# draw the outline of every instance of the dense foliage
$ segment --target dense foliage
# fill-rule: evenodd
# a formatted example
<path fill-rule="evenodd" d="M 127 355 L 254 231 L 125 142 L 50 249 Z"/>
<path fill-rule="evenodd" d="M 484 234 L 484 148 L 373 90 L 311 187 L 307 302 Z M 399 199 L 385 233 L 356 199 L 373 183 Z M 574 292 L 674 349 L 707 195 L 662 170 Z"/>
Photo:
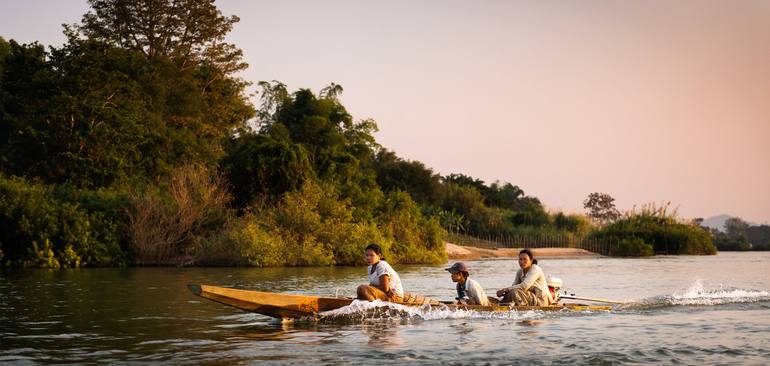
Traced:
<path fill-rule="evenodd" d="M 762 251 L 770 251 L 770 226 L 766 225 L 752 225 L 737 217 L 727 219 L 724 226 L 725 232 L 715 229 L 711 229 L 715 244 L 719 250 L 728 251 L 747 251 L 751 250 Z"/>
<path fill-rule="evenodd" d="M 104 190 L 96 191 L 85 191 L 63 186 L 49 186 L 28 181 L 21 178 L 10 178 L 0 175 L 0 247 L 3 265 L 44 267 L 113 266 L 126 265 L 127 258 L 120 232 L 124 221 L 122 209 L 126 204 L 128 198 L 119 193 Z"/>
<path fill-rule="evenodd" d="M 428 217 L 404 190 L 382 193 L 373 164 L 378 147 L 372 135 L 377 126 L 370 120 L 355 122 L 337 98 L 342 88 L 333 84 L 316 95 L 305 89 L 290 94 L 281 83 L 263 83 L 262 107 L 256 111 L 243 96 L 246 83 L 231 75 L 240 67 L 240 51 L 232 47 L 212 49 L 237 19 L 222 17 L 208 1 L 186 1 L 194 6 L 186 11 L 176 3 L 146 2 L 147 7 L 128 7 L 120 1 L 92 1 L 93 11 L 85 16 L 83 24 L 68 29 L 69 43 L 46 51 L 40 44 L 22 45 L 0 39 L 0 165 L 2 189 L 0 251 L 4 265 L 54 267 L 68 266 L 145 265 L 305 265 L 362 264 L 362 248 L 370 242 L 381 243 L 392 262 L 434 263 L 446 260 L 438 218 Z M 150 39 L 154 32 L 146 29 L 130 35 L 109 33 L 109 27 L 129 27 L 159 11 L 180 19 L 185 11 L 214 28 L 199 28 L 200 23 L 168 23 L 170 34 L 185 34 L 185 26 L 212 34 L 168 44 Z M 257 130 L 246 123 L 256 116 Z M 131 10 L 127 19 L 113 15 Z"/>
<path fill-rule="evenodd" d="M 73 39 L 66 45 L 49 53 L 38 45 L 19 45 L 13 41 L 7 44 L 9 50 L 1 62 L 0 111 L 2 119 L 0 130 L 0 169 L 7 174 L 37 178 L 52 184 L 66 183 L 85 188 L 95 188 L 153 179 L 168 172 L 175 166 L 191 162 L 214 163 L 222 156 L 222 144 L 232 128 L 241 125 L 254 113 L 242 96 L 243 83 L 236 80 L 209 82 L 205 76 L 207 65 L 191 70 L 183 70 L 168 59 L 147 59 L 139 52 L 117 48 L 96 41 Z"/>
<path fill-rule="evenodd" d="M 746 231 L 747 239 L 752 245 L 752 250 L 765 251 L 770 251 L 770 225 L 753 225 L 748 227 Z"/>
<path fill-rule="evenodd" d="M 268 266 L 299 265 L 329 265 L 333 264 L 360 265 L 364 264 L 362 253 L 365 246 L 371 242 L 380 243 L 388 260 L 394 263 L 439 263 L 446 259 L 441 238 L 441 228 L 435 220 L 423 217 L 418 207 L 407 194 L 394 192 L 386 197 L 377 213 L 377 219 L 373 221 L 354 219 L 350 200 L 340 198 L 332 187 L 307 182 L 298 190 L 287 192 L 277 205 L 255 206 L 228 234 L 227 241 L 211 241 L 199 254 L 198 264 L 211 264 Z M 228 250 L 236 253 L 219 254 Z"/>
<path fill-rule="evenodd" d="M 228 179 L 233 184 L 235 196 L 234 207 L 244 213 L 245 219 L 230 233 L 243 264 L 258 265 L 304 265 L 363 264 L 362 251 L 369 242 L 380 243 L 391 262 L 437 263 L 446 259 L 438 219 L 425 217 L 409 194 L 394 189 L 384 194 L 377 183 L 375 170 L 372 166 L 378 147 L 372 135 L 377 126 L 370 120 L 355 122 L 336 97 L 342 88 L 333 84 L 316 95 L 307 89 L 289 93 L 281 83 L 263 83 L 263 103 L 259 113 L 259 130 L 242 130 L 232 138 L 222 165 Z M 217 262 L 209 258 L 201 262 Z"/>
<path fill-rule="evenodd" d="M 590 233 L 591 238 L 603 239 L 620 244 L 610 254 L 622 256 L 633 256 L 650 255 L 654 253 L 673 254 L 715 254 L 716 250 L 709 232 L 698 226 L 691 223 L 680 222 L 676 217 L 676 213 L 667 213 L 668 206 L 657 207 L 653 205 L 646 205 L 638 212 L 630 212 L 614 222 Z"/>

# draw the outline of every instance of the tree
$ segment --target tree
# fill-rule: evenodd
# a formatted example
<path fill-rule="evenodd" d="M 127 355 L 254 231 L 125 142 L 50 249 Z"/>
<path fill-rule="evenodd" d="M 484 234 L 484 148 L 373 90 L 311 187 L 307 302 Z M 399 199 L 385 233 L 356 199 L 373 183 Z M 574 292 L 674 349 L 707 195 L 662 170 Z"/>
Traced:
<path fill-rule="evenodd" d="M 489 188 L 485 184 L 485 182 L 479 179 L 474 178 L 470 176 L 462 174 L 453 173 L 447 176 L 443 177 L 443 183 L 451 183 L 463 186 L 471 187 L 476 189 L 480 193 L 486 197 L 486 194 Z"/>
<path fill-rule="evenodd" d="M 753 244 L 754 250 L 762 250 L 766 251 L 770 250 L 770 225 L 759 225 L 757 226 L 751 226 L 748 228 L 746 233 L 748 241 Z"/>
<path fill-rule="evenodd" d="M 583 215 L 573 214 L 566 215 L 562 212 L 558 212 L 553 218 L 553 223 L 556 228 L 570 232 L 582 236 L 589 232 L 591 225 L 590 221 Z"/>
<path fill-rule="evenodd" d="M 443 228 L 452 233 L 457 233 L 465 231 L 465 218 L 461 215 L 457 213 L 452 211 L 448 211 L 440 209 L 435 209 L 435 212 L 430 213 L 434 216 L 438 218 L 439 222 Z"/>
<path fill-rule="evenodd" d="M 31 149 L 38 133 L 37 125 L 45 121 L 45 111 L 51 107 L 55 89 L 52 77 L 53 71 L 46 61 L 47 55 L 43 46 L 38 44 L 21 45 L 12 40 L 6 43 L 3 39 L 0 43 L 0 171 L 21 176 L 15 167 L 25 167 L 35 169 L 46 161 L 46 147 L 40 146 Z"/>
<path fill-rule="evenodd" d="M 471 186 L 452 183 L 446 183 L 444 189 L 444 195 L 441 208 L 447 212 L 451 212 L 466 219 L 467 223 L 465 229 L 477 234 L 480 232 L 482 224 L 483 218 L 487 216 L 486 211 L 490 210 L 483 204 L 483 197 L 477 189 Z"/>
<path fill-rule="evenodd" d="M 524 192 L 520 187 L 512 185 L 511 183 L 496 181 L 489 186 L 486 185 L 484 181 L 472 177 L 467 175 L 454 173 L 446 176 L 442 179 L 445 184 L 450 183 L 474 188 L 483 195 L 485 204 L 490 207 L 495 207 L 510 210 L 516 210 L 517 202 L 524 196 Z"/>
<path fill-rule="evenodd" d="M 232 74 L 246 66 L 239 50 L 223 41 L 238 17 L 224 17 L 210 0 L 89 0 L 92 9 L 83 17 L 82 24 L 66 27 L 68 43 L 47 53 L 42 46 L 0 42 L 0 169 L 13 175 L 40 178 L 47 183 L 69 183 L 77 187 L 94 188 L 140 180 L 152 181 L 179 166 L 193 163 L 211 166 L 221 158 L 225 142 L 234 130 L 242 129 L 255 112 L 245 95 L 246 83 Z"/>
<path fill-rule="evenodd" d="M 236 148 L 229 151 L 240 156 L 224 159 L 233 182 L 256 182 L 265 177 L 269 178 L 252 186 L 259 189 L 248 188 L 240 194 L 236 194 L 239 203 L 248 202 L 257 191 L 267 191 L 274 195 L 294 188 L 308 177 L 326 183 L 332 183 L 342 199 L 350 199 L 359 219 L 362 215 L 370 218 L 383 196 L 376 180 L 374 165 L 375 150 L 379 148 L 373 136 L 378 128 L 372 119 L 355 122 L 337 97 L 343 89 L 334 83 L 317 95 L 305 88 L 289 94 L 284 85 L 277 82 L 263 82 L 259 85 L 263 88 L 261 108 L 257 112 L 259 129 L 256 133 L 244 131 L 233 141 L 234 146 L 251 146 L 246 149 Z M 248 171 L 261 173 L 253 177 L 236 177 Z M 262 185 L 280 183 L 266 188 Z M 245 143 L 238 140 L 254 140 Z M 290 161 L 292 166 L 283 166 Z"/>
<path fill-rule="evenodd" d="M 699 217 L 697 218 L 693 218 L 692 220 L 692 224 L 699 227 L 702 227 L 702 224 L 704 220 L 704 218 Z"/>
<path fill-rule="evenodd" d="M 496 181 L 489 187 L 486 199 L 486 203 L 491 206 L 507 209 L 512 209 L 517 206 L 517 201 L 524 195 L 524 191 L 520 188 L 509 183 L 500 184 L 500 182 Z"/>
<path fill-rule="evenodd" d="M 307 152 L 302 145 L 292 142 L 285 128 L 277 126 L 268 132 L 262 133 L 244 133 L 232 140 L 227 149 L 226 155 L 221 164 L 226 173 L 235 197 L 234 202 L 237 207 L 245 207 L 255 199 L 262 196 L 276 201 L 283 193 L 299 189 L 306 180 L 314 178 L 314 172 L 309 160 Z"/>
<path fill-rule="evenodd" d="M 60 48 L 54 48 L 48 53 L 39 45 L 19 45 L 11 41 L 10 50 L 3 60 L 3 70 L 0 79 L 0 111 L 3 117 L 0 126 L 0 169 L 7 173 L 21 176 L 42 178 L 47 183 L 69 183 L 79 187 L 103 187 L 127 180 L 155 179 L 177 166 L 193 163 L 213 164 L 222 154 L 224 141 L 234 128 L 244 125 L 255 111 L 243 96 L 244 85 L 237 80 L 225 78 L 209 84 L 201 94 L 202 85 L 208 83 L 205 67 L 185 72 L 167 59 L 148 59 L 137 51 L 119 48 L 95 41 L 74 39 Z"/>
<path fill-rule="evenodd" d="M 539 199 L 535 197 L 525 196 L 516 200 L 513 208 L 514 212 L 510 216 L 509 221 L 515 226 L 524 226 L 541 227 L 549 224 L 549 216 Z"/>
<path fill-rule="evenodd" d="M 79 35 L 88 39 L 100 41 L 122 48 L 142 52 L 148 59 L 165 58 L 173 60 L 184 69 L 200 64 L 208 64 L 215 65 L 222 75 L 230 75 L 247 67 L 242 61 L 242 51 L 233 45 L 226 43 L 225 38 L 239 20 L 237 16 L 224 17 L 211 0 L 88 0 L 92 10 L 84 15 L 81 24 L 67 27 L 67 33 L 72 37 Z"/>
<path fill-rule="evenodd" d="M 615 199 L 608 194 L 595 192 L 588 195 L 588 197 L 583 203 L 585 208 L 588 212 L 587 216 L 600 225 L 610 223 L 616 220 L 620 217 L 620 213 L 616 208 L 614 202 Z"/>
<path fill-rule="evenodd" d="M 439 204 L 441 191 L 440 176 L 434 173 L 432 169 L 428 168 L 422 163 L 418 161 L 410 161 L 399 158 L 395 153 L 383 148 L 376 155 L 374 161 L 374 168 L 377 173 L 377 181 L 381 188 L 386 192 L 393 190 L 400 190 L 408 192 L 415 201 L 422 204 L 433 205 Z"/>
<path fill-rule="evenodd" d="M 733 239 L 737 239 L 741 237 L 746 237 L 747 231 L 750 225 L 739 217 L 731 217 L 725 221 L 724 227 L 727 234 L 729 238 Z"/>

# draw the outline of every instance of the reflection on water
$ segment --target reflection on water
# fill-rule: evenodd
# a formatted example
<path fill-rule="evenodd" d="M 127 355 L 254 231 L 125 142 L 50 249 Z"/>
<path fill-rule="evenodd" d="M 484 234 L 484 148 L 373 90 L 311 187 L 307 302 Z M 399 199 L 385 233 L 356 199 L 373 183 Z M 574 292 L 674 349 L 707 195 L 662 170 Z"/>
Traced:
<path fill-rule="evenodd" d="M 522 320 L 517 323 L 518 325 L 531 327 L 536 326 L 543 324 L 544 323 L 540 321 L 530 320 Z"/>
<path fill-rule="evenodd" d="M 319 320 L 282 321 L 244 312 L 193 296 L 186 288 L 187 283 L 203 283 L 265 291 L 334 295 L 338 289 L 353 289 L 365 280 L 365 269 L 348 267 L 263 269 L 197 268 L 152 268 L 0 271 L 0 363 L 128 363 L 327 364 L 480 363 L 499 364 L 610 363 L 763 364 L 770 356 L 765 335 L 770 331 L 770 253 L 724 253 L 707 257 L 662 257 L 650 259 L 619 259 L 615 258 L 543 260 L 541 265 L 546 272 L 562 278 L 570 291 L 579 295 L 632 301 L 612 313 L 600 312 L 559 313 L 525 312 L 487 313 L 392 306 L 384 308 L 356 301 L 349 308 L 323 315 Z M 454 286 L 441 266 L 397 266 L 406 290 L 441 299 L 454 298 Z M 471 261 L 472 276 L 489 290 L 510 285 L 517 266 L 515 261 Z M 741 271 L 715 271 L 723 263 L 731 263 Z"/>
<path fill-rule="evenodd" d="M 368 338 L 368 344 L 371 346 L 386 349 L 401 348 L 405 343 L 404 341 L 400 336 L 396 328 L 389 324 L 365 324 L 367 323 L 361 325 L 360 330 L 362 334 Z"/>

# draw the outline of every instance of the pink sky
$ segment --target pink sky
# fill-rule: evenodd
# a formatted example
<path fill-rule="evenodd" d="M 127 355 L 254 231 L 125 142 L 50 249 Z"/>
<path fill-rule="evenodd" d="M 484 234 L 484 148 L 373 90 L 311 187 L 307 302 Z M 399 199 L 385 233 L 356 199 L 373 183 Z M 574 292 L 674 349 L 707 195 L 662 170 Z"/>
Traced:
<path fill-rule="evenodd" d="M 621 210 L 650 202 L 671 202 L 683 217 L 705 217 L 726 213 L 759 223 L 770 222 L 770 1 L 536 1 L 415 1 L 368 2 L 364 1 L 221 1 L 216 2 L 225 14 L 237 14 L 241 19 L 229 39 L 242 48 L 251 67 L 243 75 L 248 81 L 279 80 L 291 87 L 317 90 L 333 81 L 346 88 L 341 100 L 356 118 L 374 118 L 379 124 L 378 142 L 405 158 L 421 161 L 442 174 L 463 173 L 491 182 L 497 179 L 519 185 L 527 194 L 539 197 L 549 209 L 582 212 L 582 202 L 591 191 L 611 193 Z M 76 22 L 87 8 L 85 1 L 47 1 L 8 2 L 0 15 L 0 37 L 59 45 L 63 40 L 60 24 Z"/>

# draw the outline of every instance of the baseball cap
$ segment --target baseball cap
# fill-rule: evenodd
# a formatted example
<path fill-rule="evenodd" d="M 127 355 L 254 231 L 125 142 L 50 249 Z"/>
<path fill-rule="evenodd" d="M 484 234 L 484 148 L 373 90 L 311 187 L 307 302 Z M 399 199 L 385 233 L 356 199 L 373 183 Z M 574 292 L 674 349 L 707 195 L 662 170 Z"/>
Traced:
<path fill-rule="evenodd" d="M 469 272 L 469 270 L 465 263 L 461 262 L 456 262 L 450 267 L 444 270 L 448 271 L 453 274 L 459 272 Z"/>

